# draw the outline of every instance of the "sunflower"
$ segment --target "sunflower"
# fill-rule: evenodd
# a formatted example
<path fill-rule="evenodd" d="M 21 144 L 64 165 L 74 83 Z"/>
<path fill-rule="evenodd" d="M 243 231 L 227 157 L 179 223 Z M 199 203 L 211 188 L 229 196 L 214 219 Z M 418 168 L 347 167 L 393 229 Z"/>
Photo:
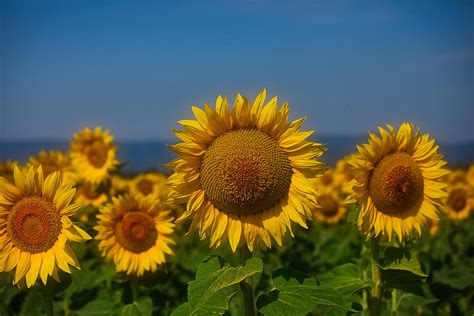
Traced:
<path fill-rule="evenodd" d="M 108 200 L 107 193 L 101 192 L 98 186 L 89 182 L 83 182 L 79 187 L 76 193 L 75 198 L 75 202 L 80 203 L 84 205 L 91 205 L 98 208 L 105 202 Z"/>
<path fill-rule="evenodd" d="M 130 193 L 130 188 L 131 180 L 127 178 L 123 177 L 119 175 L 112 175 L 111 179 L 111 183 L 110 194 L 113 196 L 117 196 L 126 194 Z"/>
<path fill-rule="evenodd" d="M 310 180 L 314 178 L 324 170 L 324 165 L 316 159 L 324 152 L 323 145 L 306 140 L 314 131 L 304 132 L 299 131 L 304 118 L 288 122 L 289 107 L 286 101 L 279 110 L 276 96 L 264 106 L 267 91 L 263 90 L 251 105 L 246 98 L 238 94 L 231 113 L 226 98 L 217 97 L 215 110 L 206 104 L 203 109 L 196 107 L 192 107 L 196 120 L 179 121 L 185 130 L 175 130 L 176 136 L 184 142 L 169 147 L 180 156 L 168 165 L 175 171 L 167 180 L 171 190 L 168 200 L 176 204 L 187 203 L 187 207 L 178 222 L 193 216 L 190 230 L 198 229 L 201 239 L 210 236 L 210 247 L 217 247 L 227 237 L 233 252 L 241 244 L 246 244 L 251 252 L 261 238 L 268 247 L 271 247 L 271 237 L 280 245 L 287 230 L 291 231 L 291 221 L 307 228 L 305 220 L 312 217 L 312 209 L 317 205 L 315 189 Z"/>
<path fill-rule="evenodd" d="M 19 163 L 15 161 L 11 160 L 9 160 L 5 162 L 4 163 L 0 162 L 0 177 L 4 177 L 5 178 L 11 182 L 13 181 L 13 172 L 15 165 L 18 165 Z"/>
<path fill-rule="evenodd" d="M 173 251 L 168 246 L 175 244 L 170 236 L 173 232 L 175 225 L 171 222 L 173 218 L 169 217 L 169 212 L 161 210 L 156 200 L 151 197 L 147 198 L 125 195 L 117 198 L 102 207 L 98 216 L 98 224 L 94 227 L 98 232 L 96 238 L 99 242 L 99 248 L 103 256 L 114 261 L 117 271 L 123 271 L 129 274 L 141 276 L 146 271 L 155 272 L 158 265 L 165 262 L 165 254 L 173 255 Z"/>
<path fill-rule="evenodd" d="M 334 169 L 327 169 L 323 174 L 318 177 L 313 181 L 314 185 L 318 188 L 318 190 L 328 191 L 339 190 L 341 189 L 341 177 L 340 177 L 335 173 Z"/>
<path fill-rule="evenodd" d="M 70 159 L 68 155 L 61 152 L 52 150 L 48 152 L 41 150 L 37 156 L 30 157 L 28 162 L 28 166 L 39 167 L 41 164 L 43 171 L 44 177 L 46 177 L 52 173 L 56 171 L 60 171 L 62 178 L 64 182 L 73 182 L 75 177 L 73 171 L 72 167 L 70 163 Z"/>
<path fill-rule="evenodd" d="M 459 183 L 449 187 L 448 196 L 445 201 L 445 209 L 449 217 L 454 220 L 459 220 L 466 219 L 470 214 L 474 206 L 474 199 L 472 190 L 469 186 Z"/>
<path fill-rule="evenodd" d="M 346 205 L 339 199 L 337 190 L 325 190 L 318 194 L 317 199 L 319 206 L 313 210 L 313 216 L 316 220 L 330 224 L 334 224 L 340 221 L 346 212 Z"/>
<path fill-rule="evenodd" d="M 442 198 L 446 196 L 446 184 L 440 179 L 449 172 L 442 168 L 446 163 L 437 152 L 439 146 L 426 134 L 421 136 L 419 130 L 415 131 L 412 124 L 403 123 L 397 132 L 391 125 L 387 125 L 388 129 L 379 128 L 381 137 L 370 133 L 369 143 L 357 147 L 360 154 L 349 160 L 355 177 L 353 181 L 353 198 L 362 204 L 358 222 L 360 228 L 368 235 L 386 235 L 390 241 L 392 232 L 396 233 L 400 241 L 415 229 L 421 235 L 421 226 L 430 218 L 438 221 L 437 208 L 442 205 Z"/>
<path fill-rule="evenodd" d="M 345 194 L 350 194 L 351 189 L 351 185 L 350 184 L 354 177 L 351 171 L 351 166 L 348 162 L 349 160 L 353 158 L 354 155 L 348 155 L 336 163 L 335 174 L 335 176 L 341 187 L 342 192 Z"/>
<path fill-rule="evenodd" d="M 94 184 L 102 182 L 109 177 L 111 171 L 115 170 L 118 164 L 118 160 L 116 158 L 116 148 L 112 143 L 113 137 L 109 134 L 107 130 L 102 131 L 101 127 L 97 127 L 93 130 L 86 128 L 81 132 L 74 135 L 74 140 L 71 142 L 70 153 L 72 164 L 77 174 L 83 179 Z"/>
<path fill-rule="evenodd" d="M 30 167 L 27 172 L 23 172 L 16 166 L 14 172 L 14 183 L 10 183 L 5 178 L 0 178 L 0 272 L 16 269 L 13 281 L 15 285 L 24 279 L 28 288 L 35 284 L 38 276 L 45 285 L 49 275 L 59 282 L 58 268 L 70 274 L 70 265 L 79 269 L 79 264 L 74 253 L 69 245 L 69 241 L 81 241 L 90 239 L 89 235 L 81 229 L 73 224 L 69 217 L 75 214 L 81 207 L 77 204 L 70 204 L 75 192 L 71 183 L 62 184 L 60 172 L 54 172 L 44 179 L 42 168 Z"/>
<path fill-rule="evenodd" d="M 460 169 L 456 169 L 451 171 L 445 176 L 445 180 L 448 184 L 449 185 L 454 185 L 459 183 L 463 184 L 467 184 L 467 179 L 465 170 Z"/>
<path fill-rule="evenodd" d="M 428 222 L 428 227 L 429 233 L 431 236 L 435 236 L 438 232 L 440 227 L 440 221 L 438 220 L 433 220 L 429 219 Z"/>
<path fill-rule="evenodd" d="M 139 195 L 145 197 L 151 195 L 153 195 L 161 199 L 165 198 L 168 192 L 165 188 L 166 180 L 166 176 L 160 173 L 150 172 L 151 173 L 140 174 L 135 177 L 132 181 L 130 188 L 130 193 L 133 195 Z"/>
<path fill-rule="evenodd" d="M 472 187 L 474 187 L 474 163 L 472 166 L 471 164 L 467 171 L 466 176 L 468 184 Z"/>

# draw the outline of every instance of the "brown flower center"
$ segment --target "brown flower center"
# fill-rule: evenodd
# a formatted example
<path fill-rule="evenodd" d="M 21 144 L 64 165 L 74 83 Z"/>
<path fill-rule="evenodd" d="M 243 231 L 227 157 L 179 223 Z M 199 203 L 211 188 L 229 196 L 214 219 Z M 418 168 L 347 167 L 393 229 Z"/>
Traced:
<path fill-rule="evenodd" d="M 146 251 L 154 245 L 158 236 L 154 221 L 152 217 L 146 213 L 137 211 L 129 212 L 125 214 L 122 220 L 117 223 L 115 229 L 117 241 L 127 250 L 136 253 L 141 253 Z"/>
<path fill-rule="evenodd" d="M 14 245 L 24 251 L 32 253 L 44 252 L 53 247 L 61 231 L 61 218 L 60 214 L 53 206 L 51 202 L 37 196 L 27 196 L 18 201 L 12 208 L 9 215 L 8 220 L 7 232 L 11 237 Z"/>
<path fill-rule="evenodd" d="M 447 202 L 447 203 L 455 212 L 459 212 L 461 211 L 466 207 L 467 203 L 467 196 L 466 191 L 460 188 L 459 188 L 452 190 L 449 194 Z"/>
<path fill-rule="evenodd" d="M 317 201 L 320 207 L 320 210 L 325 216 L 330 217 L 334 216 L 338 213 L 339 205 L 338 201 L 331 195 L 325 194 L 318 196 Z"/>
<path fill-rule="evenodd" d="M 286 153 L 280 148 L 275 140 L 265 133 L 253 128 L 230 131 L 216 138 L 207 150 L 202 161 L 200 180 L 203 188 L 209 201 L 221 211 L 238 216 L 260 213 L 274 206 L 288 195 L 292 174 L 292 168 Z"/>
<path fill-rule="evenodd" d="M 149 179 L 141 179 L 137 182 L 136 186 L 137 190 L 142 194 L 146 196 L 152 193 L 153 192 L 153 188 L 154 182 Z"/>
<path fill-rule="evenodd" d="M 97 168 L 101 168 L 105 163 L 107 160 L 108 147 L 102 142 L 97 140 L 93 142 L 93 143 L 86 147 L 85 151 L 89 161 L 91 165 Z"/>
<path fill-rule="evenodd" d="M 423 191 L 424 187 L 423 176 L 420 169 L 414 160 L 407 154 L 403 152 L 396 152 L 385 157 L 377 164 L 370 177 L 369 182 L 369 192 L 378 210 L 386 214 L 400 214 L 408 210 L 416 204 L 421 202 L 423 198 Z"/>

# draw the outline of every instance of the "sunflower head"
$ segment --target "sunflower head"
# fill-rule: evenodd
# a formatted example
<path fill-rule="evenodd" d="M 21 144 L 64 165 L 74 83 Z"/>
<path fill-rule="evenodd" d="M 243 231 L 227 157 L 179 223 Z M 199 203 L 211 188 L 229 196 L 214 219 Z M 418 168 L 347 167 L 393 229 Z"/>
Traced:
<path fill-rule="evenodd" d="M 52 150 L 47 152 L 42 149 L 37 156 L 33 156 L 29 158 L 28 165 L 29 166 L 37 167 L 42 166 L 43 172 L 45 177 L 56 171 L 60 171 L 62 178 L 64 182 L 70 182 L 74 181 L 74 175 L 72 167 L 70 163 L 70 159 L 68 155 L 61 152 Z"/>
<path fill-rule="evenodd" d="M 131 180 L 129 179 L 116 174 L 113 174 L 111 180 L 111 185 L 110 192 L 112 196 L 116 196 L 128 194 L 130 193 L 130 190 Z"/>
<path fill-rule="evenodd" d="M 392 232 L 396 233 L 400 241 L 414 230 L 421 234 L 421 226 L 429 219 L 438 220 L 437 209 L 441 204 L 441 200 L 446 194 L 446 185 L 441 179 L 449 172 L 442 168 L 446 163 L 442 160 L 442 156 L 437 153 L 438 145 L 426 134 L 421 136 L 419 131 L 415 131 L 413 125 L 404 122 L 397 131 L 392 126 L 387 125 L 388 130 L 379 127 L 380 136 L 370 133 L 370 138 L 368 144 L 357 146 L 359 153 L 349 160 L 354 177 L 352 181 L 352 198 L 360 202 L 362 206 L 358 222 L 361 229 L 368 235 L 384 235 L 391 239 Z"/>
<path fill-rule="evenodd" d="M 457 183 L 456 185 L 450 186 L 448 191 L 448 195 L 444 202 L 445 209 L 449 217 L 454 220 L 462 220 L 468 218 L 470 214 L 474 207 L 474 198 L 473 189 L 466 185 L 461 183 Z"/>
<path fill-rule="evenodd" d="M 99 207 L 108 200 L 107 194 L 100 189 L 98 185 L 91 183 L 86 181 L 86 182 L 81 183 L 75 195 L 75 202 L 80 203 L 84 205 L 91 205 L 97 208 Z"/>
<path fill-rule="evenodd" d="M 168 203 L 178 204 L 187 203 L 186 210 L 178 220 L 180 221 L 192 216 L 191 229 L 197 229 L 202 239 L 210 236 L 211 246 L 219 246 L 227 237 L 234 252 L 239 244 L 245 244 L 252 251 L 260 239 L 270 248 L 272 238 L 281 246 L 284 233 L 291 228 L 291 222 L 295 222 L 307 228 L 305 221 L 312 216 L 311 211 L 316 204 L 316 193 L 311 181 L 321 173 L 325 166 L 316 159 L 324 152 L 322 145 L 306 139 L 313 133 L 299 131 L 304 119 L 288 122 L 289 109 L 287 102 L 279 109 L 276 97 L 266 102 L 266 93 L 264 89 L 251 104 L 244 96 L 238 94 L 231 111 L 228 106 L 226 98 L 217 97 L 215 109 L 206 104 L 203 109 L 196 107 L 192 108 L 196 119 L 179 121 L 184 130 L 175 130 L 175 134 L 183 142 L 169 147 L 180 156 L 168 165 L 175 172 L 168 178 L 168 184 L 171 189 L 168 199 Z"/>
<path fill-rule="evenodd" d="M 116 148 L 112 143 L 113 138 L 107 130 L 103 130 L 99 127 L 97 127 L 93 130 L 86 128 L 81 132 L 74 135 L 74 140 L 71 142 L 70 153 L 72 164 L 77 174 L 84 180 L 95 184 L 103 181 L 109 177 L 111 171 L 115 170 L 118 164 L 118 160 L 116 158 Z"/>
<path fill-rule="evenodd" d="M 0 177 L 0 272 L 16 269 L 14 280 L 14 284 L 25 280 L 28 288 L 34 284 L 39 276 L 45 285 L 49 276 L 59 281 L 58 268 L 70 274 L 70 265 L 79 269 L 79 264 L 69 245 L 69 241 L 82 241 L 90 238 L 88 234 L 73 224 L 69 217 L 75 214 L 81 207 L 77 204 L 70 204 L 75 192 L 71 183 L 62 184 L 60 172 L 54 172 L 44 178 L 41 166 L 37 168 L 31 167 L 23 173 L 17 166 L 14 170 L 14 181 L 11 183 Z"/>
<path fill-rule="evenodd" d="M 157 202 L 153 197 L 144 198 L 140 196 L 123 195 L 106 204 L 101 208 L 98 217 L 98 224 L 94 227 L 98 232 L 96 237 L 99 241 L 99 248 L 103 256 L 114 261 L 117 271 L 123 271 L 128 274 L 141 276 L 146 271 L 156 272 L 158 265 L 165 263 L 165 254 L 172 255 L 173 253 L 169 246 L 175 244 L 171 236 L 174 229 L 174 225 L 168 211 L 163 211 Z"/>
<path fill-rule="evenodd" d="M 334 224 L 338 222 L 342 219 L 346 212 L 346 206 L 344 202 L 339 198 L 339 193 L 335 190 L 325 190 L 318 193 L 317 199 L 318 205 L 313 211 L 313 216 L 316 220 L 330 224 Z"/>
<path fill-rule="evenodd" d="M 465 170 L 461 169 L 454 169 L 456 170 L 451 170 L 445 177 L 445 181 L 451 186 L 457 184 L 468 184 L 468 180 L 467 175 Z"/>
<path fill-rule="evenodd" d="M 138 175 L 131 181 L 130 188 L 130 193 L 133 195 L 139 195 L 143 197 L 154 196 L 162 200 L 165 199 L 168 193 L 168 188 L 165 187 L 166 181 L 166 176 L 160 173 L 152 172 L 147 173 Z"/>

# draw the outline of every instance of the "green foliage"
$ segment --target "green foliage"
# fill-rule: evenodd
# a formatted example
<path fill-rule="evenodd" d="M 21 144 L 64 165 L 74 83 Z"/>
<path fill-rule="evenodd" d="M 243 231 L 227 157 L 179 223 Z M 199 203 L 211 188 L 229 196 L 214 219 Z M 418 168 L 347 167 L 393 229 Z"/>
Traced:
<path fill-rule="evenodd" d="M 229 301 L 235 293 L 223 290 L 231 286 L 240 282 L 246 278 L 255 274 L 262 272 L 263 266 L 261 259 L 254 258 L 247 260 L 244 266 L 240 267 L 232 267 L 227 264 L 223 264 L 219 257 L 211 257 L 199 266 L 196 275 L 196 280 L 189 282 L 188 293 L 188 302 L 179 307 L 172 315 L 202 315 L 217 314 L 221 315 L 228 310 L 229 305 Z"/>
<path fill-rule="evenodd" d="M 60 273 L 62 283 L 56 284 L 52 279 L 48 281 L 55 294 L 54 307 L 56 315 L 202 315 L 206 314 L 243 315 L 241 291 L 238 284 L 244 277 L 251 276 L 259 310 L 262 315 L 303 315 L 307 314 L 337 316 L 347 315 L 363 309 L 362 315 L 367 315 L 366 299 L 372 285 L 370 249 L 355 225 L 359 207 L 351 206 L 346 221 L 336 225 L 328 225 L 316 222 L 311 223 L 308 230 L 294 227 L 294 239 L 287 235 L 282 247 L 257 250 L 253 256 L 260 259 L 250 259 L 244 267 L 240 265 L 240 256 L 234 254 L 225 246 L 215 249 L 209 248 L 208 241 L 200 241 L 196 234 L 184 235 L 188 228 L 181 224 L 175 234 L 176 244 L 173 248 L 176 256 L 169 256 L 166 263 L 155 273 L 147 273 L 139 280 L 140 288 L 138 298 L 134 303 L 127 275 L 116 272 L 113 263 L 104 261 L 97 249 L 97 242 L 93 241 L 82 244 L 71 244 L 81 264 L 81 270 L 72 269 L 72 274 Z M 443 217 L 439 232 L 432 237 L 425 231 L 421 237 L 408 241 L 402 246 L 395 242 L 382 241 L 381 267 L 384 288 L 382 305 L 385 315 L 468 315 L 474 308 L 474 216 L 466 221 L 454 223 Z M 0 273 L 0 315 L 45 315 L 39 283 L 28 291 L 11 285 L 13 273 Z M 90 222 L 83 226 L 93 227 L 95 210 L 88 208 Z"/>
<path fill-rule="evenodd" d="M 262 315 L 306 315 L 314 310 L 320 305 L 325 305 L 332 306 L 346 310 L 351 311 L 353 310 L 349 304 L 337 290 L 331 287 L 322 285 L 318 285 L 316 280 L 300 272 L 289 269 L 279 269 L 274 274 L 272 291 L 268 294 L 261 295 L 258 299 L 257 304 Z M 326 280 L 332 279 L 327 276 Z"/>
<path fill-rule="evenodd" d="M 330 271 L 318 277 L 318 279 L 321 285 L 333 288 L 340 294 L 346 297 L 350 296 L 363 289 L 372 286 L 373 282 L 370 280 L 363 280 L 360 269 L 354 264 L 349 263 L 336 267 Z"/>

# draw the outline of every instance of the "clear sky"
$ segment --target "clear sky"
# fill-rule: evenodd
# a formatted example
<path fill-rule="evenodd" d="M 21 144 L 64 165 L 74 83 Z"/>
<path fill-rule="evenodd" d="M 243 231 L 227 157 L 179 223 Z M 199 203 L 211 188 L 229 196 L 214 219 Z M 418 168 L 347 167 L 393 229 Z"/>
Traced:
<path fill-rule="evenodd" d="M 191 104 L 213 103 L 219 93 L 233 99 L 239 91 L 252 99 L 265 86 L 271 95 L 290 102 L 292 119 L 305 115 L 309 118 L 304 127 L 324 134 L 359 135 L 386 123 L 397 124 L 405 120 L 412 121 L 443 142 L 474 141 L 474 1 L 320 1 L 316 0 L 190 1 L 24 1 L 0 0 L 1 23 L 0 44 L 1 60 L 0 139 L 51 138 L 68 138 L 82 127 L 100 125 L 111 130 L 119 140 L 174 139 L 169 129 L 177 126 L 176 120 L 191 117 Z"/>

